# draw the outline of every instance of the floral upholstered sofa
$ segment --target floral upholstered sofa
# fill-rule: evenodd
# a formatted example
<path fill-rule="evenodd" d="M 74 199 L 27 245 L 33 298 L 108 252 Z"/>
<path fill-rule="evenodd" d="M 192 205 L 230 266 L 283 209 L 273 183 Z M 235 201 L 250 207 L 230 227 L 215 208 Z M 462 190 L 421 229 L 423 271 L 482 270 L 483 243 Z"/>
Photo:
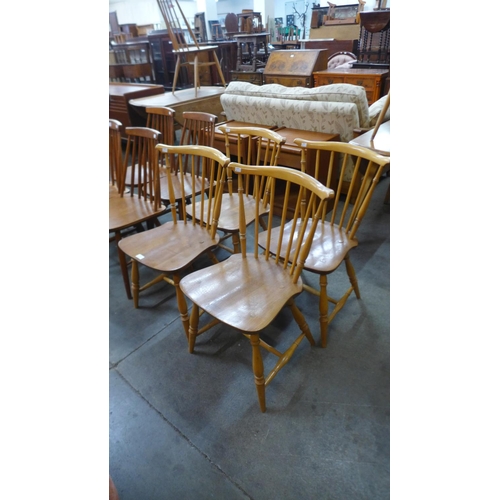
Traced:
<path fill-rule="evenodd" d="M 260 86 L 241 81 L 234 81 L 229 83 L 221 97 L 221 104 L 227 119 L 253 123 L 328 133 L 339 133 L 341 141 L 347 142 L 354 138 L 356 129 L 370 128 L 370 112 L 364 87 L 348 84 L 332 84 L 313 88 L 297 87 L 288 87 L 277 84 L 268 84 Z"/>

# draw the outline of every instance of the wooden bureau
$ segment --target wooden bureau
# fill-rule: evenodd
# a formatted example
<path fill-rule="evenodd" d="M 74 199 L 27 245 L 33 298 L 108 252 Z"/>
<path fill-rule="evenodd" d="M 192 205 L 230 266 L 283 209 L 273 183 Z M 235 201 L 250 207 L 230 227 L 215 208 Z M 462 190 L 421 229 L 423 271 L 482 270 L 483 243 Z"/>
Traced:
<path fill-rule="evenodd" d="M 327 69 L 328 57 L 328 53 L 326 49 L 305 49 L 303 50 L 282 50 L 271 52 L 263 73 L 263 84 L 269 84 L 273 83 L 291 87 L 299 86 L 304 87 L 314 87 L 314 81 L 313 72 Z"/>
<path fill-rule="evenodd" d="M 369 106 L 382 97 L 387 90 L 385 84 L 389 76 L 390 70 L 387 69 L 355 68 L 350 69 L 330 70 L 318 71 L 314 72 L 314 83 L 315 87 L 331 84 L 344 83 L 362 86 L 365 88 Z"/>

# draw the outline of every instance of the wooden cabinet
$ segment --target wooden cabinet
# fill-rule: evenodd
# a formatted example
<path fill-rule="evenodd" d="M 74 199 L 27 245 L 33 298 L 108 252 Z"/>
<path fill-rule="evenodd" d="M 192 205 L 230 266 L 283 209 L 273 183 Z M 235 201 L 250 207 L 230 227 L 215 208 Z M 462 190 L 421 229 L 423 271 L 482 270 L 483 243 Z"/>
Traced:
<path fill-rule="evenodd" d="M 163 85 L 166 90 L 172 90 L 173 79 L 175 68 L 175 58 L 172 52 L 172 45 L 167 30 L 154 30 L 148 34 L 148 38 L 149 42 L 154 70 L 156 84 Z M 181 89 L 185 87 L 185 83 L 187 80 L 187 73 L 183 67 L 177 84 L 177 88 Z"/>
<path fill-rule="evenodd" d="M 306 49 L 302 50 L 290 50 L 274 51 L 270 55 L 263 73 L 263 84 L 275 83 L 291 87 L 299 86 L 304 87 L 314 87 L 313 72 L 327 69 L 328 55 L 327 50 L 323 49 Z"/>
<path fill-rule="evenodd" d="M 129 103 L 131 99 L 161 94 L 165 93 L 163 86 L 159 85 L 124 83 L 109 83 L 109 118 L 116 119 L 122 123 L 122 135 L 126 126 L 143 126 L 146 124 L 134 121 L 133 111 Z"/>
<path fill-rule="evenodd" d="M 329 84 L 344 83 L 362 86 L 365 88 L 369 106 L 383 96 L 387 89 L 386 84 L 386 80 L 389 76 L 389 70 L 379 69 L 368 69 L 350 68 L 352 69 L 330 70 L 320 71 L 314 73 L 314 82 L 316 87 Z"/>

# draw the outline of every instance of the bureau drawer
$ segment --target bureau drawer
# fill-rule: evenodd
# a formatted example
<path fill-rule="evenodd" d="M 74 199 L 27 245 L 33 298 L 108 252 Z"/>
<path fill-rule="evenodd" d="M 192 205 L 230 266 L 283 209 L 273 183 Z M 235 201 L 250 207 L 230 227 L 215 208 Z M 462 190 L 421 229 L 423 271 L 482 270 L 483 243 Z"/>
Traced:
<path fill-rule="evenodd" d="M 376 80 L 372 78 L 367 78 L 352 76 L 346 76 L 345 79 L 345 83 L 351 84 L 354 85 L 362 86 L 368 91 L 373 91 L 373 90 L 376 86 Z"/>
<path fill-rule="evenodd" d="M 264 84 L 278 84 L 289 87 L 297 87 L 295 86 L 304 87 L 311 87 L 312 78 L 308 76 L 309 77 L 298 77 L 278 76 L 274 76 L 264 75 L 263 80 Z"/>
<path fill-rule="evenodd" d="M 231 71 L 231 81 L 245 81 L 257 85 L 262 85 L 263 81 L 263 76 L 261 72 L 249 72 L 235 71 Z"/>

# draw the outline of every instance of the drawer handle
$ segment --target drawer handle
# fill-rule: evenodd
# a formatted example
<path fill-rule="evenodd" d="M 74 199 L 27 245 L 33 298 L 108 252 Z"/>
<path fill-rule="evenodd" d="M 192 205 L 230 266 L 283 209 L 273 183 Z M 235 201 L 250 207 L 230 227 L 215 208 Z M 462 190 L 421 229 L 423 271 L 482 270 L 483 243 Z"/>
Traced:
<path fill-rule="evenodd" d="M 362 86 L 363 84 L 363 80 L 358 80 L 357 83 L 357 85 Z"/>

